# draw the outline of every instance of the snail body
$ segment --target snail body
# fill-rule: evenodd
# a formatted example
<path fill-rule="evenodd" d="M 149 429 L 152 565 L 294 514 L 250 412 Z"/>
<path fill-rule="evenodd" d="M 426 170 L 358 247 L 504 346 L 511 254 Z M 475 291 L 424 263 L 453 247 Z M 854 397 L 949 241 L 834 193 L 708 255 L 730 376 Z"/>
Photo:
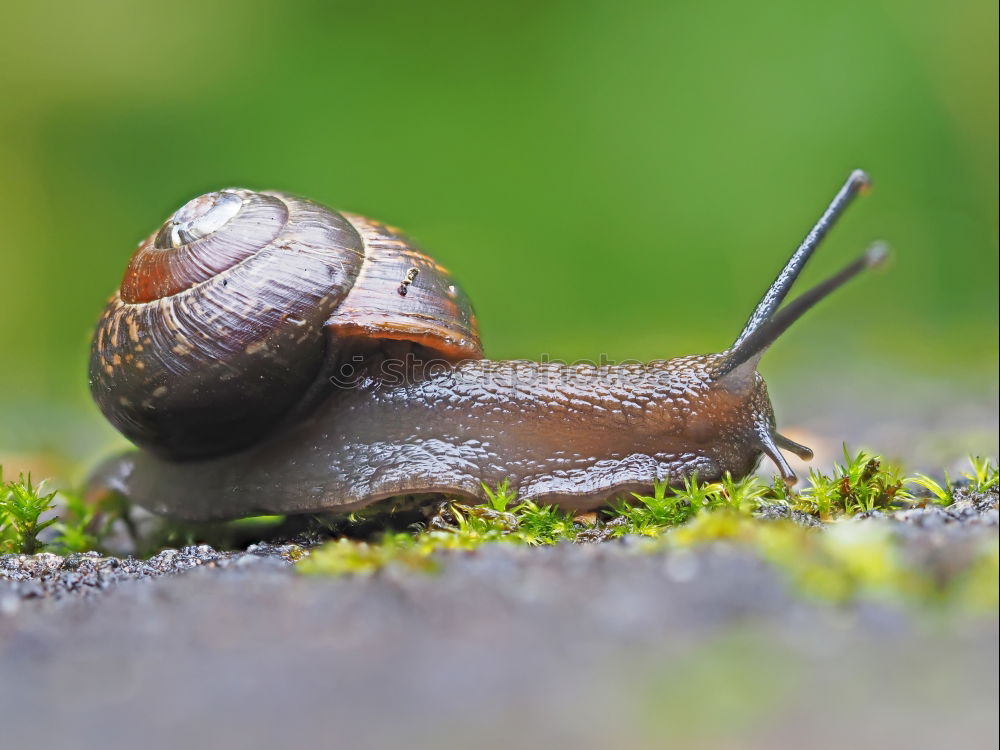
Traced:
<path fill-rule="evenodd" d="M 472 307 L 450 275 L 397 231 L 376 222 L 281 194 L 231 190 L 194 199 L 139 248 L 95 335 L 91 361 L 91 387 L 98 404 L 115 425 L 141 448 L 104 463 L 94 480 L 157 513 L 192 520 L 358 508 L 394 495 L 431 493 L 485 499 L 485 489 L 507 480 L 520 496 L 575 509 L 590 509 L 626 492 L 647 491 L 655 481 L 677 484 L 694 474 L 705 481 L 751 473 L 763 454 L 772 459 L 787 482 L 796 480 L 779 449 L 810 457 L 811 451 L 777 434 L 767 387 L 755 368 L 766 347 L 807 309 L 884 254 L 874 248 L 839 273 L 779 310 L 786 293 L 823 235 L 867 179 L 856 171 L 764 296 L 733 345 L 722 353 L 627 365 L 598 366 L 483 359 Z M 251 225 L 246 213 L 271 217 L 253 236 L 266 239 L 230 243 L 227 230 Z M 220 261 L 212 246 L 227 248 Z"/>

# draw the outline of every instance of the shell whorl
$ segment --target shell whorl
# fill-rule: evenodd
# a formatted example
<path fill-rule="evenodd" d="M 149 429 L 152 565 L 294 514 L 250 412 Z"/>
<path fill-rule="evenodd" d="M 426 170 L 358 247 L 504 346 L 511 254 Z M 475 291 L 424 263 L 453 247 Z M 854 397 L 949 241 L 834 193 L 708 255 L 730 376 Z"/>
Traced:
<path fill-rule="evenodd" d="M 335 337 L 341 328 L 356 336 L 356 305 L 337 315 L 338 309 L 351 295 L 365 301 L 372 295 L 355 287 L 359 279 L 374 276 L 364 265 L 412 262 L 402 257 L 413 248 L 397 248 L 386 258 L 372 254 L 374 231 L 368 224 L 359 229 L 345 216 L 314 202 L 284 194 L 233 189 L 204 195 L 185 204 L 139 246 L 128 265 L 120 290 L 108 305 L 94 335 L 90 366 L 91 392 L 107 418 L 131 441 L 169 458 L 189 459 L 224 454 L 252 443 L 283 420 L 311 392 L 341 346 Z M 456 346 L 470 356 L 481 356 L 473 318 L 464 294 L 458 294 L 454 324 L 421 323 L 421 314 L 407 316 L 396 310 L 377 316 L 369 309 L 362 327 L 369 338 L 378 339 L 380 326 L 388 328 L 386 339 L 403 338 L 424 345 Z M 379 291 L 396 306 L 395 289 Z"/>
<path fill-rule="evenodd" d="M 229 269 L 276 241 L 289 222 L 289 204 L 286 196 L 268 195 L 241 190 L 226 190 L 194 198 L 172 215 L 159 230 L 140 243 L 129 264 L 122 281 L 120 296 L 127 303 L 147 302 L 174 295 Z"/>

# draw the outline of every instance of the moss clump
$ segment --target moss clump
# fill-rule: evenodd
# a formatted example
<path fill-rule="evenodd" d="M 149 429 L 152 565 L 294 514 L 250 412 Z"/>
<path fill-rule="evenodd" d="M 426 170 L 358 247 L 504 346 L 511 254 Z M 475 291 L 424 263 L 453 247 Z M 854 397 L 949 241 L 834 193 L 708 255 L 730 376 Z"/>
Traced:
<path fill-rule="evenodd" d="M 4 481 L 0 466 L 0 553 L 33 554 L 46 549 L 65 554 L 96 549 L 122 512 L 117 498 L 109 498 L 104 502 L 96 505 L 85 502 L 80 496 L 70 492 L 44 492 L 45 482 L 34 485 L 30 476 L 21 475 L 18 480 Z M 38 537 L 51 526 L 54 533 L 45 543 Z M 55 515 L 57 509 L 61 515 Z"/>
<path fill-rule="evenodd" d="M 32 483 L 30 475 L 26 478 L 22 474 L 18 481 L 4 482 L 0 472 L 0 551 L 29 554 L 40 551 L 43 545 L 38 538 L 39 533 L 56 522 L 55 518 L 41 519 L 42 515 L 52 509 L 55 493 L 42 494 L 41 486 L 35 487 Z"/>
<path fill-rule="evenodd" d="M 478 506 L 455 502 L 443 503 L 437 514 L 413 533 L 386 533 L 376 542 L 352 540 L 345 537 L 329 542 L 314 551 L 297 566 L 302 573 L 315 575 L 370 574 L 390 565 L 431 572 L 438 569 L 432 555 L 441 550 L 471 550 L 488 543 L 505 543 L 535 546 L 574 540 L 576 536 L 586 526 L 574 520 L 573 515 L 551 506 L 541 506 L 531 501 L 516 502 L 516 496 L 506 482 L 494 489 L 486 488 L 487 502 Z"/>
<path fill-rule="evenodd" d="M 810 472 L 808 486 L 799 494 L 787 493 L 782 499 L 790 504 L 792 508 L 828 520 L 835 517 L 897 506 L 903 501 L 912 499 L 912 495 L 904 488 L 908 480 L 903 477 L 898 467 L 886 463 L 880 458 L 862 451 L 852 456 L 844 447 L 844 463 L 836 465 L 832 476 L 827 476 L 814 470 Z"/>
<path fill-rule="evenodd" d="M 654 494 L 650 496 L 633 493 L 630 501 L 620 500 L 611 504 L 612 519 L 606 525 L 612 538 L 633 534 L 645 536 L 658 536 L 666 529 L 681 525 L 702 514 L 720 511 L 753 512 L 764 498 L 775 496 L 775 488 L 766 484 L 755 475 L 736 481 L 727 474 L 721 481 L 701 484 L 696 477 L 686 478 L 682 488 L 672 489 L 662 483 L 654 484 Z"/>
<path fill-rule="evenodd" d="M 371 574 L 393 564 L 417 571 L 432 572 L 437 569 L 437 562 L 430 557 L 435 548 L 411 535 L 400 533 L 387 534 L 376 544 L 343 538 L 330 542 L 315 550 L 298 564 L 298 570 L 305 574 L 339 575 L 350 574 Z"/>
<path fill-rule="evenodd" d="M 966 489 L 974 493 L 985 493 L 995 489 L 1000 483 L 1000 473 L 996 464 L 987 459 L 976 456 L 970 457 L 971 471 L 963 472 L 962 476 L 965 481 Z M 945 472 L 943 485 L 932 478 L 919 473 L 907 481 L 921 487 L 926 491 L 941 505 L 949 505 L 954 501 L 955 485 Z"/>

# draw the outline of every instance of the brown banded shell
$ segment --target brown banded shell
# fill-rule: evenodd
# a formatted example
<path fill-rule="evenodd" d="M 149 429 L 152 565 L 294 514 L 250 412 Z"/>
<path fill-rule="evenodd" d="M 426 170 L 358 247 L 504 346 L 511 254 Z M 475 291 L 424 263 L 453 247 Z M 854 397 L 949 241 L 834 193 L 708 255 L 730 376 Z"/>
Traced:
<path fill-rule="evenodd" d="M 311 201 L 279 193 L 231 189 L 196 197 L 174 214 L 136 249 L 119 290 L 100 319 L 92 347 L 89 378 L 93 396 L 108 419 L 127 437 L 143 447 L 172 458 L 197 458 L 227 453 L 254 442 L 293 412 L 306 393 L 315 394 L 318 378 L 331 370 L 329 359 L 364 341 L 360 349 L 371 350 L 373 341 L 400 340 L 415 343 L 431 354 L 453 361 L 483 356 L 469 301 L 442 267 L 414 248 L 400 233 L 374 221 L 339 213 Z M 420 272 L 407 297 L 396 294 L 401 276 L 413 266 Z"/>
<path fill-rule="evenodd" d="M 338 339 L 347 340 L 353 337 L 408 341 L 431 350 L 434 355 L 453 362 L 482 357 L 475 317 L 469 300 L 444 267 L 415 247 L 410 240 L 397 229 L 359 215 L 343 214 L 361 235 L 366 249 L 366 260 L 350 293 L 329 319 L 330 330 Z M 401 295 L 398 290 L 405 280 L 406 293 Z"/>

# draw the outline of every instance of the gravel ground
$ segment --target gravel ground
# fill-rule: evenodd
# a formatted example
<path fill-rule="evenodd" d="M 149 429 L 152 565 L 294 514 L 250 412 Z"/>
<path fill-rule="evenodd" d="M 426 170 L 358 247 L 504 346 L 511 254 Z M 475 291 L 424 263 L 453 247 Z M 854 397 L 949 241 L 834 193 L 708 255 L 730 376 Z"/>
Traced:
<path fill-rule="evenodd" d="M 49 555 L 0 557 L 0 670 L 9 685 L 0 704 L 0 731 L 7 747 L 267 747 L 297 745 L 344 747 L 663 747 L 665 742 L 705 748 L 844 747 L 997 747 L 998 618 L 919 613 L 886 604 L 860 604 L 845 608 L 807 600 L 791 592 L 780 573 L 746 550 L 720 542 L 685 551 L 638 554 L 634 539 L 603 543 L 536 548 L 499 545 L 445 555 L 437 576 L 391 568 L 371 577 L 307 578 L 294 573 L 298 545 L 257 544 L 241 552 L 219 552 L 205 545 L 164 551 L 149 560 Z M 996 497 L 966 498 L 947 510 L 930 506 L 856 521 L 889 526 L 921 564 L 947 566 L 978 538 L 997 535 Z"/>

